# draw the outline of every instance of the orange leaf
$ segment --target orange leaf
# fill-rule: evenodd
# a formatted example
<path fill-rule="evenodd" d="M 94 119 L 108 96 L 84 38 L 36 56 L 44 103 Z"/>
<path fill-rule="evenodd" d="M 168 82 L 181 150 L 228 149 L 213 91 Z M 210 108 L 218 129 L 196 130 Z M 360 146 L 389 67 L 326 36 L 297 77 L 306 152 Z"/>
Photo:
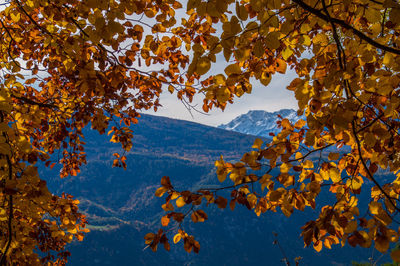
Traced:
<path fill-rule="evenodd" d="M 161 218 L 161 222 L 162 226 L 168 226 L 170 220 L 171 219 L 166 216 L 164 216 Z"/>

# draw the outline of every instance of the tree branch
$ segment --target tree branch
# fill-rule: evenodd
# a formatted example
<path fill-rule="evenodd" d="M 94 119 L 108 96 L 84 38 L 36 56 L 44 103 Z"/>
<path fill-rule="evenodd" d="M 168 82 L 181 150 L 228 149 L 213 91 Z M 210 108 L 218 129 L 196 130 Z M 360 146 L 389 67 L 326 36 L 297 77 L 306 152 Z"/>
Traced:
<path fill-rule="evenodd" d="M 44 103 L 37 102 L 22 96 L 20 97 L 14 95 L 10 95 L 13 97 L 19 100 L 32 105 L 36 105 L 40 107 L 49 108 L 53 108 L 51 109 L 58 108 L 55 105 Z"/>
<path fill-rule="evenodd" d="M 332 19 L 332 18 L 329 13 L 325 3 L 325 0 L 322 0 L 322 3 L 324 11 L 328 18 L 328 20 L 331 25 L 333 33 L 334 40 L 335 40 L 338 52 L 338 53 L 340 68 L 344 70 L 345 68 L 346 70 L 346 56 L 343 48 L 339 38 L 335 24 Z"/>
<path fill-rule="evenodd" d="M 329 18 L 330 17 L 326 15 L 321 12 L 321 10 L 316 9 L 308 5 L 301 0 L 293 0 L 293 2 L 297 4 L 305 10 L 326 21 L 327 23 L 331 18 L 331 21 L 335 24 L 339 25 L 344 28 L 350 30 L 357 36 L 362 40 L 363 40 L 377 48 L 384 50 L 384 51 L 400 55 L 400 50 L 381 44 L 377 42 L 360 31 L 351 26 L 344 21 L 333 17 Z"/>
<path fill-rule="evenodd" d="M 358 137 L 354 120 L 352 122 L 352 130 L 356 141 L 357 149 L 359 154 L 359 158 L 367 174 L 367 176 L 378 188 L 384 195 L 395 209 L 400 212 L 400 210 L 392 200 L 393 198 L 388 195 L 387 193 L 382 187 L 376 180 L 373 176 L 369 170 L 367 165 L 362 155 L 361 147 L 361 143 Z"/>
<path fill-rule="evenodd" d="M 41 31 L 46 33 L 50 35 L 52 35 L 48 30 L 44 28 L 35 21 L 27 12 L 23 7 L 19 1 L 20 0 L 15 0 L 18 5 L 18 6 L 22 11 L 36 27 L 38 27 Z"/>

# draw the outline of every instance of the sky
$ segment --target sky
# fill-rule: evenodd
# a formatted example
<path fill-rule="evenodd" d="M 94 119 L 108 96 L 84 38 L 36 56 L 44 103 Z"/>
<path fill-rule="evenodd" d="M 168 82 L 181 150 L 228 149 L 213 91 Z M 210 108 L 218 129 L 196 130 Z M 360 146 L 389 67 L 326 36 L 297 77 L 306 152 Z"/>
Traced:
<path fill-rule="evenodd" d="M 286 87 L 293 79 L 295 75 L 293 71 L 287 71 L 286 74 L 274 74 L 271 81 L 268 86 L 264 86 L 257 82 L 253 84 L 252 94 L 245 94 L 239 98 L 235 98 L 234 104 L 228 104 L 224 111 L 218 109 L 214 109 L 207 114 L 207 115 L 192 111 L 193 118 L 190 113 L 181 102 L 177 99 L 175 94 L 172 95 L 168 92 L 161 94 L 160 101 L 163 107 L 159 108 L 157 112 L 151 111 L 147 111 L 144 113 L 185 120 L 212 126 L 216 126 L 222 124 L 226 124 L 238 116 L 246 113 L 251 110 L 263 110 L 271 112 L 287 108 L 297 110 L 297 102 L 294 96 L 294 92 L 286 89 Z M 197 104 L 198 109 L 202 111 L 202 99 L 201 95 L 197 95 L 193 102 Z M 206 74 L 213 74 L 214 70 Z"/>

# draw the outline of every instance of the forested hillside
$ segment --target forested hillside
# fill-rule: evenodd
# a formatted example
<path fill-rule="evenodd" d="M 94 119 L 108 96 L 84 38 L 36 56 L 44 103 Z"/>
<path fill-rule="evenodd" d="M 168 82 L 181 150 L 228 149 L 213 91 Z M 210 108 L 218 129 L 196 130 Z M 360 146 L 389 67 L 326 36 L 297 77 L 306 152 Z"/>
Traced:
<path fill-rule="evenodd" d="M 292 262 L 295 257 L 302 256 L 301 265 L 320 265 L 329 261 L 329 265 L 347 265 L 352 260 L 362 261 L 367 259 L 371 251 L 351 248 L 341 249 L 331 252 L 327 250 L 317 253 L 311 248 L 304 249 L 302 240 L 299 235 L 300 229 L 315 213 L 310 209 L 304 213 L 295 211 L 293 219 L 286 219 L 282 213 L 271 213 L 258 217 L 254 213 L 239 205 L 234 213 L 228 209 L 222 210 L 215 207 L 208 211 L 209 220 L 205 223 L 186 225 L 202 245 L 199 254 L 187 254 L 179 245 L 172 245 L 170 253 L 161 248 L 155 253 L 145 246 L 143 236 L 158 227 L 163 212 L 161 208 L 162 200 L 153 196 L 162 176 L 168 175 L 179 189 L 193 189 L 220 185 L 215 174 L 214 162 L 223 153 L 226 160 L 240 159 L 240 154 L 249 149 L 256 137 L 228 131 L 189 122 L 147 115 L 143 115 L 138 126 L 134 126 L 133 150 L 127 154 L 127 171 L 120 168 L 112 168 L 113 154 L 119 147 L 107 141 L 108 136 L 90 132 L 86 133 L 88 163 L 77 177 L 58 179 L 58 169 L 49 170 L 41 168 L 48 181 L 51 190 L 58 194 L 64 191 L 78 197 L 81 210 L 86 213 L 91 231 L 82 242 L 75 242 L 70 245 L 71 256 L 69 265 L 206 265 L 266 265 L 280 265 L 284 256 L 277 245 L 272 244 L 275 239 L 273 232 L 278 234 L 277 238 L 286 255 Z"/>

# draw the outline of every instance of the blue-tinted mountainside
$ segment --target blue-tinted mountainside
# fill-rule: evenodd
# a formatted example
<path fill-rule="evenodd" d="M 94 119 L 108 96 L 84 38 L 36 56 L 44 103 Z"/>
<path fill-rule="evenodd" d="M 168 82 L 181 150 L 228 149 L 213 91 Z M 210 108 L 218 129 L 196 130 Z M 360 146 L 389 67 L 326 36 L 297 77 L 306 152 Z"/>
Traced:
<path fill-rule="evenodd" d="M 275 112 L 269 112 L 261 110 L 256 110 L 250 111 L 246 114 L 243 114 L 237 117 L 227 124 L 223 124 L 217 127 L 219 128 L 252 135 L 268 137 L 271 132 L 276 134 L 280 131 L 278 127 L 276 122 L 281 119 L 277 116 L 279 115 L 284 118 L 286 118 L 294 123 L 301 118 L 305 117 L 298 117 L 296 111 L 289 109 L 283 109 Z"/>
<path fill-rule="evenodd" d="M 80 207 L 87 215 L 91 230 L 83 242 L 75 242 L 68 247 L 71 252 L 70 265 L 282 265 L 282 254 L 277 246 L 273 245 L 274 237 L 272 232 L 278 233 L 278 239 L 287 256 L 293 262 L 294 257 L 303 256 L 302 265 L 348 265 L 351 260 L 365 261 L 370 255 L 370 250 L 356 249 L 352 248 L 327 250 L 317 253 L 311 248 L 303 248 L 303 242 L 299 235 L 303 224 L 318 214 L 309 208 L 306 212 L 295 212 L 289 220 L 281 213 L 267 213 L 259 217 L 242 206 L 237 206 L 234 212 L 211 207 L 202 207 L 208 214 L 210 220 L 198 224 L 188 223 L 184 226 L 189 233 L 195 235 L 201 246 L 200 254 L 188 254 L 183 250 L 182 243 L 173 245 L 170 252 L 165 252 L 161 246 L 156 254 L 145 246 L 143 237 L 146 233 L 156 231 L 160 226 L 160 219 L 163 214 L 161 207 L 164 199 L 155 198 L 154 193 L 164 175 L 170 176 L 173 184 L 179 189 L 194 189 L 212 185 L 220 185 L 217 180 L 213 163 L 223 153 L 225 160 L 238 160 L 244 152 L 249 150 L 256 137 L 233 132 L 189 122 L 148 115 L 144 115 L 134 127 L 134 144 L 131 152 L 127 154 L 128 169 L 112 168 L 113 152 L 120 151 L 118 146 L 109 142 L 109 137 L 92 132 L 86 133 L 88 163 L 77 177 L 59 179 L 56 167 L 52 170 L 41 168 L 41 176 L 46 176 L 50 187 L 55 193 L 67 192 L 77 197 L 81 202 Z"/>

